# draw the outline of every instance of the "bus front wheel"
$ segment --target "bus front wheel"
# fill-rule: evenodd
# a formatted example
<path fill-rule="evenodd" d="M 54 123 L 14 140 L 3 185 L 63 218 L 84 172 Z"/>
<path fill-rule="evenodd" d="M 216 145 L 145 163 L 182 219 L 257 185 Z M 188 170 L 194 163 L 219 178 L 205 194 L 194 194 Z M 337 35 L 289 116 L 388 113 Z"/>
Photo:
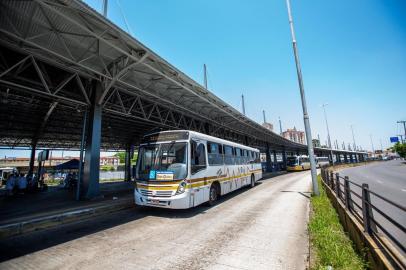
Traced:
<path fill-rule="evenodd" d="M 213 184 L 212 184 L 210 188 L 209 197 L 208 205 L 213 206 L 217 200 L 218 198 L 218 194 L 217 185 Z"/>

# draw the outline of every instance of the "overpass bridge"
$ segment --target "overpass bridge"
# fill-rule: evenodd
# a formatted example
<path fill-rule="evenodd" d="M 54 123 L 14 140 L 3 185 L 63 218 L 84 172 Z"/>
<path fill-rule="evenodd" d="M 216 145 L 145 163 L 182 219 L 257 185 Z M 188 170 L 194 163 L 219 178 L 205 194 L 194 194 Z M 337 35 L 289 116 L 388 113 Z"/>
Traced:
<path fill-rule="evenodd" d="M 259 148 L 266 153 L 269 168 L 271 159 L 275 164 L 280 156 L 286 161 L 286 155 L 307 153 L 307 147 L 281 137 L 245 116 L 173 66 L 151 50 L 80 0 L 28 0 L 24 1 L 2 0 L 0 6 L 0 145 L 7 147 L 30 147 L 32 152 L 30 165 L 34 164 L 35 150 L 39 148 L 80 149 L 85 151 L 84 192 L 85 197 L 97 196 L 98 192 L 100 150 L 126 150 L 129 157 L 132 147 L 137 145 L 144 134 L 152 131 L 174 129 L 189 129 Z M 331 150 L 336 160 L 361 161 L 366 153 L 340 150 Z M 330 149 L 316 148 L 315 153 L 320 156 L 331 156 Z M 127 158 L 127 172 L 130 166 Z"/>

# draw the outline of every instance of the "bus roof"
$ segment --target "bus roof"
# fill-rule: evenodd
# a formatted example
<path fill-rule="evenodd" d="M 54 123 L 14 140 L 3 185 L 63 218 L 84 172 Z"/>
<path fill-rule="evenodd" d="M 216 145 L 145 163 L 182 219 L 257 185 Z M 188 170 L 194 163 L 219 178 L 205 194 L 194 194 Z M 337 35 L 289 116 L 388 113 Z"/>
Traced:
<path fill-rule="evenodd" d="M 151 138 L 156 135 L 161 134 L 169 133 L 170 134 L 178 134 L 175 136 L 169 136 L 165 139 L 165 135 L 162 140 L 160 138 L 159 142 L 179 140 L 185 140 L 189 138 L 197 138 L 212 142 L 219 143 L 241 148 L 248 150 L 259 152 L 259 150 L 245 145 L 233 142 L 212 136 L 201 133 L 195 131 L 185 130 L 167 130 L 169 131 L 164 131 L 156 132 L 149 134 L 144 135 L 144 140 L 142 144 L 148 143 L 157 142 L 157 140 L 153 141 L 147 139 Z M 186 138 L 185 134 L 188 134 L 188 138 Z"/>

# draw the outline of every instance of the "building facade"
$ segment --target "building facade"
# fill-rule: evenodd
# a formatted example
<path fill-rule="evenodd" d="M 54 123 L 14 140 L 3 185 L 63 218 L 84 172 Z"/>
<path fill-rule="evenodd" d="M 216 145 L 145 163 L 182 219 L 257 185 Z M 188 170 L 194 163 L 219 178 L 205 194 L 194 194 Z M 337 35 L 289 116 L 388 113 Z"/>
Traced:
<path fill-rule="evenodd" d="M 262 124 L 262 126 L 271 131 L 273 131 L 273 125 L 270 123 L 266 122 Z"/>
<path fill-rule="evenodd" d="M 300 131 L 296 129 L 296 127 L 292 128 L 294 129 L 287 129 L 286 131 L 282 132 L 282 136 L 287 139 L 293 141 L 297 143 L 306 144 L 305 141 L 305 133 L 304 131 Z"/>
<path fill-rule="evenodd" d="M 0 167 L 28 167 L 29 165 L 29 158 L 17 157 L 5 157 L 0 159 Z M 44 166 L 47 167 L 53 167 L 68 161 L 72 159 L 78 159 L 79 161 L 79 157 L 72 157 L 66 156 L 64 157 L 51 157 L 47 160 L 44 162 Z M 120 157 L 112 156 L 107 156 L 103 157 L 100 157 L 100 164 L 101 166 L 106 165 L 116 166 L 120 165 L 119 158 Z M 35 165 L 38 164 L 36 160 Z"/>

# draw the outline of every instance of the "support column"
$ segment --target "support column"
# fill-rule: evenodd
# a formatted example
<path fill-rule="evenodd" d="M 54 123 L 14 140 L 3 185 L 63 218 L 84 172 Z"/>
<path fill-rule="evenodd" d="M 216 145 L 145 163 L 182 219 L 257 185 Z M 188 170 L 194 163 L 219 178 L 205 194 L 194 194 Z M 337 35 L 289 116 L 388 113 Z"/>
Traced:
<path fill-rule="evenodd" d="M 125 181 L 131 181 L 131 161 L 132 157 L 131 152 L 131 147 L 129 147 L 126 149 L 125 158 Z"/>
<path fill-rule="evenodd" d="M 272 170 L 271 163 L 270 150 L 268 142 L 266 145 L 266 172 L 271 172 Z"/>
<path fill-rule="evenodd" d="M 345 163 L 348 163 L 348 160 L 347 155 L 348 154 L 344 153 L 344 157 Z"/>
<path fill-rule="evenodd" d="M 286 154 L 286 150 L 283 150 L 282 153 L 283 165 L 283 169 L 286 170 L 287 164 Z"/>
<path fill-rule="evenodd" d="M 277 157 L 276 152 L 277 151 L 273 150 L 274 164 L 275 171 L 279 171 Z"/>
<path fill-rule="evenodd" d="M 93 85 L 92 104 L 90 108 L 89 115 L 88 129 L 87 134 L 86 143 L 85 164 L 84 168 L 83 189 L 83 193 L 87 199 L 95 198 L 100 195 L 99 184 L 100 157 L 101 135 L 102 106 L 97 103 L 101 95 L 102 91 L 102 86 L 100 82 L 95 81 Z"/>
<path fill-rule="evenodd" d="M 33 175 L 35 159 L 35 155 L 37 143 L 34 139 L 31 145 L 31 149 L 29 165 L 28 175 L 27 176 L 29 177 Z"/>
<path fill-rule="evenodd" d="M 350 163 L 353 163 L 354 162 L 353 158 L 353 154 L 351 152 L 350 157 Z"/>

